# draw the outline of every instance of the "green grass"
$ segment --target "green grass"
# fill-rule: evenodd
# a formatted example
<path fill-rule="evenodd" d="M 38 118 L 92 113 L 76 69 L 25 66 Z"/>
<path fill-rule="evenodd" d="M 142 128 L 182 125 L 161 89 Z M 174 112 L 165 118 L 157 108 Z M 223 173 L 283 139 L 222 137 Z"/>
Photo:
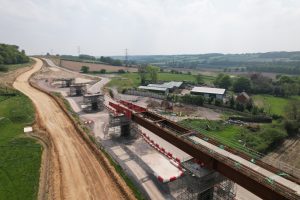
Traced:
<path fill-rule="evenodd" d="M 259 158 L 261 157 L 259 153 L 249 148 L 243 146 L 239 141 L 241 133 L 249 133 L 247 129 L 244 128 L 237 125 L 226 124 L 225 125 L 223 121 L 213 121 L 197 119 L 187 119 L 180 122 L 179 123 L 186 127 L 191 128 L 202 133 L 203 134 L 219 142 L 224 145 L 240 151 L 254 158 Z"/>
<path fill-rule="evenodd" d="M 108 85 L 110 87 L 115 87 L 119 89 L 119 91 L 123 89 L 124 88 L 129 88 L 138 87 L 140 84 L 140 79 L 138 73 L 126 73 L 116 77 L 112 78 L 112 79 Z M 158 81 L 185 81 L 194 82 L 194 84 L 196 80 L 194 75 L 182 74 L 175 74 L 164 72 L 158 74 Z M 216 78 L 212 76 L 203 75 L 203 81 L 208 84 L 214 82 L 212 81 Z"/>
<path fill-rule="evenodd" d="M 276 97 L 269 95 L 254 95 L 253 98 L 255 104 L 259 107 L 264 107 L 265 111 L 271 114 L 284 115 L 285 109 L 285 108 L 291 101 L 296 100 L 300 102 L 300 96 L 295 96 L 288 98 Z"/>
<path fill-rule="evenodd" d="M 230 124 L 224 124 L 224 121 L 213 121 L 197 119 L 187 119 L 180 122 L 183 126 L 191 128 L 198 131 L 203 134 L 211 138 L 216 140 L 224 145 L 235 149 L 245 153 L 256 159 L 263 157 L 261 153 L 265 153 L 275 148 L 287 135 L 286 131 L 284 129 L 282 124 L 278 121 L 273 121 L 273 123 L 256 125 L 250 129 L 250 127 L 234 125 Z"/>
<path fill-rule="evenodd" d="M 34 121 L 34 109 L 32 104 L 28 98 L 20 93 L 19 92 L 17 96 L 10 97 L 0 102 L 0 199 L 36 199 L 38 190 L 39 178 L 39 172 L 41 160 L 41 154 L 42 150 L 40 145 L 32 139 L 27 137 L 23 134 L 23 127 L 30 124 Z"/>

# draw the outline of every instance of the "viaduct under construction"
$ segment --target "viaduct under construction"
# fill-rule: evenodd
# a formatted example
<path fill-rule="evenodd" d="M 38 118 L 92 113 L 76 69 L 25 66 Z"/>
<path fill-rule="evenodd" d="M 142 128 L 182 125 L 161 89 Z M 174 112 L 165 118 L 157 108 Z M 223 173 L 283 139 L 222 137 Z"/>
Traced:
<path fill-rule="evenodd" d="M 203 169 L 220 174 L 221 176 L 214 176 L 214 173 L 210 173 L 210 180 L 214 181 L 199 193 L 191 191 L 180 199 L 213 199 L 213 195 L 218 193 L 227 199 L 234 199 L 234 195 L 230 195 L 233 181 L 263 199 L 274 200 L 296 200 L 300 199 L 300 180 L 296 177 L 272 166 L 258 159 L 256 161 L 250 156 L 244 153 L 223 145 L 217 141 L 199 132 L 185 128 L 178 124 L 137 105 L 121 100 L 118 103 L 112 100 L 107 107 L 114 116 L 114 126 L 120 125 L 121 129 L 121 135 L 128 135 L 130 122 L 131 121 L 141 126 L 167 141 L 181 150 L 193 157 Z M 188 190 L 198 190 L 197 181 L 194 181 L 193 187 Z M 217 184 L 222 189 L 213 191 L 211 187 Z"/>

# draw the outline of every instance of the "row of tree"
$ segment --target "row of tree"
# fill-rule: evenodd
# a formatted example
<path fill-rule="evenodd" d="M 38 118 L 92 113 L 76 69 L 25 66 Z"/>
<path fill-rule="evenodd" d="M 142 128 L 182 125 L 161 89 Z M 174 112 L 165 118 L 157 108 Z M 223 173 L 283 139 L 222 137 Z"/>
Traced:
<path fill-rule="evenodd" d="M 84 54 L 80 54 L 78 57 L 79 59 L 86 60 L 98 61 L 108 64 L 115 66 L 122 66 L 122 62 L 120 60 L 116 59 L 114 59 L 110 57 L 101 56 L 100 58 L 96 58 L 96 57 Z"/>
<path fill-rule="evenodd" d="M 249 92 L 255 94 L 268 94 L 276 96 L 286 97 L 294 95 L 300 95 L 300 76 L 291 77 L 289 76 L 277 76 L 276 80 L 272 80 L 272 79 L 262 75 L 263 74 L 255 73 L 250 75 L 250 77 L 244 77 L 232 78 L 228 75 L 224 74 L 219 74 L 214 81 L 214 85 L 217 87 L 221 87 L 227 89 L 232 88 L 234 92 L 244 92 L 242 91 Z"/>
<path fill-rule="evenodd" d="M 18 46 L 14 45 L 2 44 L 0 44 L 0 65 L 3 64 L 16 64 L 25 63 L 29 62 L 29 57 L 27 57 L 24 50 L 22 50 L 20 51 Z"/>
<path fill-rule="evenodd" d="M 114 59 L 110 57 L 106 57 L 102 56 L 99 58 L 97 58 L 94 56 L 83 54 L 78 55 L 80 56 L 64 55 L 60 56 L 64 59 L 74 60 L 79 61 L 86 61 L 99 62 L 104 63 L 115 66 L 121 66 L 123 65 L 122 61 L 118 59 Z"/>

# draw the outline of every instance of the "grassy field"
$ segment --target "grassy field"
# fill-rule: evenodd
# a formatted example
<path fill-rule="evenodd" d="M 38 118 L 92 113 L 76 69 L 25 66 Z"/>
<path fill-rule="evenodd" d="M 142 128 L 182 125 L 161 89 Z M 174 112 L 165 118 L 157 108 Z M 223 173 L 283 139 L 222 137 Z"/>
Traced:
<path fill-rule="evenodd" d="M 218 141 L 224 145 L 236 149 L 245 153 L 251 156 L 256 159 L 262 157 L 262 153 L 266 153 L 270 151 L 276 147 L 282 140 L 288 136 L 286 132 L 283 127 L 283 124 L 279 121 L 273 121 L 273 123 L 266 124 L 252 125 L 241 126 L 237 125 L 227 124 L 222 121 L 213 121 L 197 119 L 188 119 L 180 122 L 183 126 L 191 128 L 198 131 L 203 134 L 209 137 Z"/>
<path fill-rule="evenodd" d="M 38 190 L 39 178 L 39 173 L 41 158 L 41 154 L 42 150 L 40 145 L 33 140 L 27 137 L 23 134 L 23 127 L 33 122 L 34 118 L 34 109 L 32 104 L 28 98 L 20 93 L 19 92 L 17 96 L 9 97 L 0 97 L 0 116 L 0 199 L 36 199 Z"/>
<path fill-rule="evenodd" d="M 111 82 L 107 85 L 110 87 L 116 87 L 120 89 L 124 88 L 128 88 L 137 87 L 140 85 L 140 79 L 138 73 L 125 73 L 118 77 L 113 78 Z M 195 82 L 196 80 L 194 75 L 182 74 L 175 74 L 163 72 L 158 74 L 158 80 L 161 81 L 184 81 Z M 208 84 L 214 82 L 212 81 L 216 78 L 212 76 L 203 75 L 203 81 Z"/>
<path fill-rule="evenodd" d="M 257 152 L 263 152 L 269 148 L 270 142 L 267 140 L 263 140 L 264 137 L 262 133 L 262 130 L 269 128 L 273 126 L 272 124 L 262 125 L 260 130 L 256 132 L 250 132 L 247 128 L 236 125 L 226 124 L 222 121 L 214 121 L 194 119 L 188 119 L 180 122 L 183 126 L 191 128 L 198 131 L 207 136 L 211 138 L 216 140 L 224 145 L 238 150 L 245 153 L 252 157 L 257 159 L 262 157 L 260 156 L 263 155 Z M 247 146 L 251 146 L 253 148 L 248 148 L 244 146 L 243 142 L 247 142 Z"/>
<path fill-rule="evenodd" d="M 276 97 L 269 95 L 254 95 L 253 98 L 255 104 L 260 107 L 264 107 L 265 111 L 272 114 L 283 115 L 284 115 L 285 108 L 291 101 L 296 100 L 300 102 L 300 96 L 295 96 L 288 98 Z"/>

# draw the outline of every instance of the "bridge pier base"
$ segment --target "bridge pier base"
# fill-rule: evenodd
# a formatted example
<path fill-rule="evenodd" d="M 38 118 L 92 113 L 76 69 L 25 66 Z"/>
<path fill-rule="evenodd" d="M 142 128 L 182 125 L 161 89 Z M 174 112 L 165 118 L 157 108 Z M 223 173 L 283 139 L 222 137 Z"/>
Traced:
<path fill-rule="evenodd" d="M 126 137 L 128 137 L 130 134 L 130 123 L 128 124 L 123 125 L 119 126 L 121 127 L 121 136 Z"/>

